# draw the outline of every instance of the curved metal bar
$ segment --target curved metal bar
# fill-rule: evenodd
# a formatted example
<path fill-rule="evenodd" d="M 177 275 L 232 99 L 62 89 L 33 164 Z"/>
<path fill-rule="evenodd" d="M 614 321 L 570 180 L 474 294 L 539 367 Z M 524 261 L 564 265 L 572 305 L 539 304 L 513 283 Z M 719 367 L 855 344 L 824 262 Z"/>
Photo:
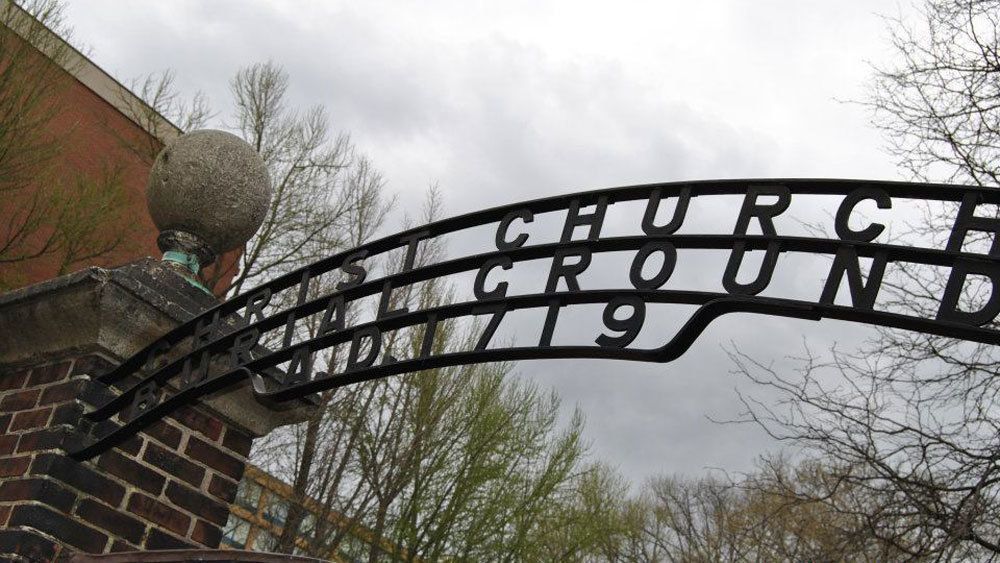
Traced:
<path fill-rule="evenodd" d="M 776 242 L 782 252 L 799 252 L 833 254 L 841 247 L 848 246 L 855 248 L 858 256 L 871 257 L 880 252 L 885 253 L 888 261 L 902 261 L 931 265 L 950 266 L 958 259 L 986 259 L 986 257 L 942 250 L 808 237 L 768 237 L 757 235 L 674 235 L 606 237 L 595 241 L 575 241 L 527 246 L 509 250 L 487 252 L 449 260 L 371 280 L 346 290 L 331 293 L 296 306 L 279 311 L 262 320 L 235 329 L 202 346 L 193 348 L 190 352 L 147 376 L 114 399 L 88 413 L 87 417 L 92 420 L 106 419 L 129 402 L 138 388 L 150 381 L 156 381 L 161 386 L 180 373 L 187 358 L 203 352 L 217 353 L 227 349 L 241 332 L 255 328 L 262 333 L 281 327 L 290 313 L 300 318 L 322 311 L 331 298 L 341 296 L 348 302 L 379 293 L 386 281 L 397 287 L 477 269 L 484 263 L 494 258 L 503 256 L 517 262 L 553 257 L 558 251 L 579 247 L 598 253 L 637 250 L 650 242 L 668 242 L 679 249 L 708 249 L 729 250 L 738 242 L 743 242 L 750 251 L 763 249 Z M 122 370 L 121 366 L 100 380 L 106 383 L 113 383 L 130 374 Z"/>
<path fill-rule="evenodd" d="M 159 404 L 137 416 L 133 419 L 93 442 L 81 444 L 78 448 L 69 450 L 69 455 L 78 460 L 85 460 L 122 443 L 131 436 L 155 422 L 160 418 L 190 401 L 202 396 L 224 389 L 252 375 L 249 368 L 241 366 L 217 377 L 211 379 L 196 387 L 181 390 Z"/>
<path fill-rule="evenodd" d="M 792 194 L 825 195 L 845 195 L 857 189 L 874 188 L 885 190 L 890 197 L 959 202 L 968 193 L 976 194 L 983 203 L 1000 204 L 1000 190 L 984 187 L 860 180 L 824 179 L 734 179 L 657 183 L 588 191 L 562 195 L 505 205 L 446 219 L 379 239 L 350 250 L 336 254 L 304 267 L 280 276 L 216 306 L 177 327 L 122 363 L 101 379 L 112 383 L 142 368 L 146 358 L 160 345 L 174 346 L 191 335 L 198 321 L 215 315 L 224 318 L 245 307 L 252 296 L 264 287 L 276 292 L 296 286 L 304 272 L 323 273 L 340 267 L 346 258 L 359 250 L 374 255 L 404 247 L 408 238 L 421 233 L 434 237 L 498 221 L 511 211 L 527 208 L 536 213 L 541 213 L 565 209 L 575 200 L 588 205 L 605 196 L 609 204 L 646 199 L 657 189 L 665 197 L 675 197 L 688 189 L 692 197 L 712 195 L 742 195 L 750 187 L 786 187 Z"/>
<path fill-rule="evenodd" d="M 260 392 L 261 386 L 255 386 L 255 395 L 272 402 L 279 402 L 312 393 L 378 378 L 421 370 L 484 362 L 543 359 L 589 358 L 668 363 L 682 356 L 715 319 L 730 313 L 753 313 L 816 321 L 826 318 L 904 329 L 996 345 L 1000 343 L 1000 331 L 879 311 L 860 311 L 851 307 L 818 304 L 799 300 L 745 296 L 733 296 L 704 292 L 674 292 L 667 290 L 631 291 L 584 291 L 571 293 L 561 305 L 608 302 L 614 296 L 637 296 L 647 303 L 702 304 L 668 343 L 653 349 L 634 349 L 593 346 L 563 346 L 541 347 L 533 346 L 454 352 L 426 358 L 410 359 L 316 379 L 270 392 Z M 535 306 L 546 294 L 532 295 L 511 309 Z M 323 349 L 322 339 L 313 339 L 302 345 L 314 342 L 321 344 L 312 351 Z"/>
<path fill-rule="evenodd" d="M 181 390 L 95 442 L 85 445 L 70 454 L 77 459 L 86 459 L 120 443 L 136 432 L 178 407 L 199 397 L 225 388 L 245 378 L 251 378 L 255 395 L 265 402 L 277 403 L 310 393 L 402 373 L 466 364 L 529 359 L 599 358 L 663 363 L 671 361 L 685 353 L 705 328 L 718 317 L 737 311 L 811 320 L 830 318 L 911 330 L 993 344 L 1000 344 L 1000 331 L 885 312 L 860 310 L 852 307 L 819 304 L 798 300 L 749 296 L 733 296 L 710 292 L 663 290 L 592 290 L 519 296 L 446 305 L 359 325 L 349 330 L 324 335 L 269 354 L 191 388 Z M 454 352 L 421 358 L 403 360 L 316 379 L 272 391 L 265 390 L 262 381 L 254 379 L 253 372 L 277 365 L 290 359 L 294 348 L 305 346 L 314 352 L 348 341 L 355 330 L 371 327 L 391 330 L 425 323 L 431 314 L 443 319 L 466 316 L 483 307 L 503 305 L 509 310 L 546 306 L 556 299 L 560 305 L 606 303 L 618 296 L 636 296 L 647 303 L 694 304 L 700 307 L 670 341 L 661 347 L 650 349 L 609 348 L 597 346 L 578 346 L 518 347 Z"/>
<path fill-rule="evenodd" d="M 268 354 L 265 358 L 280 358 L 264 366 L 260 366 L 259 359 L 246 365 L 255 365 L 254 369 L 263 369 L 274 366 L 291 359 L 293 349 L 305 345 L 327 347 L 348 342 L 354 330 L 375 326 L 383 330 L 393 330 L 426 322 L 431 315 L 444 319 L 470 315 L 475 308 L 504 305 L 509 309 L 521 309 L 547 306 L 551 300 L 558 300 L 564 304 L 603 303 L 618 295 L 637 293 L 633 291 L 611 290 L 592 290 L 587 291 L 511 296 L 498 299 L 465 302 L 417 311 L 385 319 L 360 324 L 345 330 L 309 340 Z M 236 338 L 234 333 L 222 337 L 196 352 L 192 352 L 151 374 L 117 396 L 85 415 L 89 420 L 96 421 L 108 419 L 132 401 L 135 392 L 149 381 L 155 381 L 161 385 L 180 372 L 185 358 L 202 351 L 217 352 L 228 348 Z M 665 303 L 692 304 L 701 304 L 721 295 L 716 293 L 674 290 L 663 294 L 673 296 L 671 300 L 661 301 Z M 248 326 L 245 330 L 256 328 L 262 331 L 279 327 L 286 322 L 282 315 L 275 315 Z M 306 303 L 298 308 L 310 314 L 323 310 L 330 295 Z M 363 285 L 340 293 L 347 295 L 365 291 Z M 437 276 L 430 275 L 427 280 Z M 381 285 L 380 281 L 371 283 Z"/>

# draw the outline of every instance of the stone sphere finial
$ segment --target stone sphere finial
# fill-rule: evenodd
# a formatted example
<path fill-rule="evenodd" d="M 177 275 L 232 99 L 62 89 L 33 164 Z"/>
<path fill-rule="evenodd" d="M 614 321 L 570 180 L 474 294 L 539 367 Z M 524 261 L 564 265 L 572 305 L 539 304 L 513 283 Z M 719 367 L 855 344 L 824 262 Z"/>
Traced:
<path fill-rule="evenodd" d="M 159 231 L 158 246 L 165 253 L 180 252 L 197 257 L 200 267 L 212 262 L 216 257 L 245 243 L 258 229 L 262 223 L 270 203 L 271 185 L 266 166 L 259 154 L 247 143 L 235 135 L 217 130 L 197 130 L 182 135 L 171 142 L 159 153 L 151 170 L 147 187 L 148 210 Z"/>

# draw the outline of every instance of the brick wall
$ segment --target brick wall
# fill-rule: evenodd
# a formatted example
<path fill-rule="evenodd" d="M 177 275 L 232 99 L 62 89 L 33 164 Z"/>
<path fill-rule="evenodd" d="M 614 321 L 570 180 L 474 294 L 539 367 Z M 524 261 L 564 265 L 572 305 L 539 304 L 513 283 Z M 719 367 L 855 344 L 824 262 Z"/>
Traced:
<path fill-rule="evenodd" d="M 89 553 L 196 547 L 217 548 L 252 441 L 250 436 L 202 408 L 185 408 L 124 443 L 88 462 L 78 462 L 68 457 L 61 447 L 81 438 L 77 425 L 86 405 L 95 404 L 109 397 L 109 391 L 88 376 L 103 371 L 109 364 L 94 354 L 0 372 L 0 558 L 18 557 L 29 560 L 51 560 L 61 552 L 76 550 Z"/>
<path fill-rule="evenodd" d="M 14 216 L 25 209 L 38 193 L 70 189 L 78 179 L 100 180 L 111 170 L 118 170 L 124 188 L 120 211 L 124 222 L 101 224 L 98 238 L 106 240 L 122 234 L 123 229 L 128 232 L 126 240 L 109 252 L 73 263 L 74 269 L 89 266 L 113 266 L 146 256 L 160 256 L 156 241 L 158 233 L 146 208 L 146 185 L 153 158 L 162 145 L 160 141 L 113 105 L 125 94 L 97 93 L 40 52 L 31 49 L 20 53 L 29 58 L 31 66 L 51 81 L 46 91 L 59 111 L 44 126 L 44 131 L 60 139 L 60 150 L 51 163 L 51 172 L 59 174 L 56 179 L 6 192 L 0 200 L 0 217 Z M 16 268 L 7 267 L 0 279 L 12 288 L 46 280 L 59 274 L 63 255 L 57 251 L 19 262 Z M 53 228 L 50 217 L 41 217 L 46 223 L 16 248 L 26 255 L 37 251 Z M 240 251 L 234 250 L 224 255 L 220 262 L 225 272 L 218 287 L 220 296 L 234 276 Z M 98 80 L 114 93 L 120 87 L 108 76 L 103 76 Z M 205 274 L 208 280 L 216 273 L 213 269 Z M 0 232 L 0 243 L 9 242 L 3 239 L 5 232 Z M 14 46 L 8 46 L 7 51 L 14 52 Z"/>

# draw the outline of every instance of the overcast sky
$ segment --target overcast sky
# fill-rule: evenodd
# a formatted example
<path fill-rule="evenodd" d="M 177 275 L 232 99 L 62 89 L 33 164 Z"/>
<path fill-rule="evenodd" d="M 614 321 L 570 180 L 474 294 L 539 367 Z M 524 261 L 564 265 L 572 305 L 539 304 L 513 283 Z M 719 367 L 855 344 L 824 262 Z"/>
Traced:
<path fill-rule="evenodd" d="M 222 119 L 228 115 L 228 79 L 241 65 L 270 59 L 288 69 L 294 103 L 326 105 L 337 129 L 349 131 L 357 145 L 373 159 L 405 206 L 418 203 L 429 183 L 440 185 L 448 215 L 554 194 L 643 182 L 740 177 L 820 177 L 900 179 L 863 107 L 847 102 L 862 98 L 871 73 L 868 62 L 884 62 L 889 55 L 881 15 L 908 11 L 894 0 L 764 0 L 627 2 L 540 1 L 304 2 L 71 0 L 68 17 L 95 62 L 122 81 L 172 67 L 182 92 L 204 91 Z M 753 390 L 735 376 L 721 346 L 731 341 L 766 360 L 796 351 L 804 340 L 820 350 L 835 340 L 849 345 L 865 333 L 860 327 L 745 316 L 717 321 L 685 358 L 667 366 L 601 362 L 550 362 L 519 365 L 521 374 L 557 388 L 569 408 L 576 404 L 585 412 L 594 452 L 637 480 L 655 472 L 697 474 L 710 466 L 735 471 L 750 468 L 755 456 L 776 446 L 755 428 L 716 425 L 705 417 L 728 418 L 741 410 L 733 389 Z M 738 209 L 738 199 L 723 222 L 729 229 Z"/>

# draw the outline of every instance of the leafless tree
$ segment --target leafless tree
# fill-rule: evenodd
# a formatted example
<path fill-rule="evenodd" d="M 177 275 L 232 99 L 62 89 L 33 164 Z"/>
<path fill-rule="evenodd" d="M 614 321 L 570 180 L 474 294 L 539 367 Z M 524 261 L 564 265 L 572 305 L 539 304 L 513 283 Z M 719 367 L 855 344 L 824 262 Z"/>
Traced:
<path fill-rule="evenodd" d="M 891 354 L 878 358 L 847 357 L 834 351 L 826 364 L 811 354 L 803 358 L 800 372 L 785 376 L 737 351 L 732 355 L 739 371 L 761 385 L 775 389 L 785 398 L 779 408 L 745 399 L 751 417 L 777 439 L 805 447 L 816 460 L 830 468 L 832 476 L 819 487 L 794 489 L 795 496 L 820 502 L 835 513 L 863 519 L 865 526 L 857 535 L 887 545 L 906 558 L 951 560 L 996 559 L 1000 534 L 1000 482 L 997 478 L 1000 422 L 995 410 L 969 411 L 976 404 L 916 381 L 912 366 L 899 365 Z M 849 489 L 853 494 L 834 494 Z M 936 377 L 927 369 L 927 379 Z"/>
<path fill-rule="evenodd" d="M 572 560 L 627 562 L 806 561 L 865 561 L 876 562 L 909 560 L 908 554 L 868 533 L 865 514 L 838 511 L 813 496 L 821 491 L 845 504 L 868 498 L 865 493 L 840 482 L 839 471 L 829 465 L 806 462 L 794 465 L 784 457 L 764 458 L 757 469 L 736 479 L 713 475 L 691 478 L 676 476 L 657 476 L 650 479 L 633 495 L 626 496 L 620 486 L 602 484 L 603 507 L 594 513 L 605 528 L 615 530 L 614 534 L 605 534 L 602 550 Z M 569 528 L 579 528 L 579 522 Z"/>
<path fill-rule="evenodd" d="M 121 136 L 113 127 L 107 127 L 110 133 L 119 137 L 121 145 L 134 152 L 137 156 L 151 165 L 163 147 L 162 139 L 168 138 L 169 131 L 175 127 L 181 131 L 189 131 L 205 127 L 214 116 L 210 108 L 207 98 L 202 92 L 198 92 L 189 100 L 182 99 L 175 85 L 175 73 L 171 69 L 160 72 L 149 74 L 140 79 L 131 80 L 128 89 L 120 88 L 118 99 L 119 104 L 130 118 L 143 127 L 151 135 L 138 138 Z"/>
<path fill-rule="evenodd" d="M 997 45 L 1000 4 L 995 0 L 925 0 L 919 12 L 919 21 L 912 23 L 901 17 L 887 18 L 894 59 L 893 63 L 875 68 L 875 77 L 867 103 L 874 111 L 875 125 L 886 133 L 891 153 L 896 156 L 901 167 L 916 177 L 992 186 L 1000 184 L 1000 125 L 996 118 L 1000 87 L 996 77 L 1000 70 Z"/>
<path fill-rule="evenodd" d="M 894 550 L 893 560 L 1000 560 L 1000 402 L 1000 358 L 995 346 L 887 329 L 879 331 L 856 352 L 833 351 L 820 357 L 807 349 L 798 360 L 800 369 L 794 374 L 781 373 L 735 349 L 732 356 L 739 372 L 761 385 L 777 390 L 785 400 L 775 407 L 746 398 L 748 416 L 779 439 L 803 448 L 804 454 L 834 471 L 824 487 L 794 491 L 798 496 L 819 502 L 834 513 L 863 519 L 867 537 Z M 887 18 L 895 61 L 877 68 L 867 104 L 873 110 L 874 124 L 887 133 L 889 148 L 903 170 L 920 180 L 951 181 L 996 188 L 1000 169 L 1000 58 L 1000 3 L 995 0 L 928 0 L 919 5 L 916 19 Z M 886 274 L 879 296 L 879 308 L 934 319 L 949 273 L 943 269 L 897 262 Z M 932 247 L 943 248 L 955 218 L 955 206 L 925 205 L 922 217 L 894 235 Z M 972 280 L 962 289 L 962 310 L 978 310 L 991 293 L 988 280 Z M 992 233 L 969 233 L 964 250 L 991 253 Z M 832 494 L 847 488 L 852 494 Z"/>
<path fill-rule="evenodd" d="M 381 176 L 368 160 L 356 154 L 348 136 L 343 133 L 331 137 L 329 121 L 324 108 L 316 106 L 301 113 L 286 107 L 287 74 L 275 64 L 269 62 L 242 68 L 231 80 L 231 89 L 236 103 L 235 130 L 260 153 L 268 167 L 273 187 L 273 202 L 261 228 L 242 253 L 238 270 L 229 291 L 237 294 L 250 281 L 263 281 L 261 276 L 266 273 L 270 276 L 302 266 L 345 246 L 352 228 L 349 210 L 355 200 L 350 191 L 382 186 Z"/>

